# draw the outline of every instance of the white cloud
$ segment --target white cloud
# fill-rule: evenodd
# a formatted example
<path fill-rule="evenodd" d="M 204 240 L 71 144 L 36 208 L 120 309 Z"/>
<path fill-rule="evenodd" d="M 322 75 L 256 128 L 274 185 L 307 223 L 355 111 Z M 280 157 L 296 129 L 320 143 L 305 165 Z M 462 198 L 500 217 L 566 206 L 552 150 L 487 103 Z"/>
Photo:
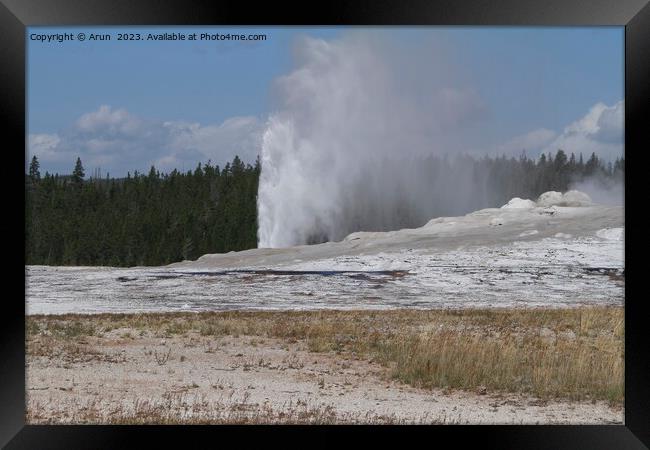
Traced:
<path fill-rule="evenodd" d="M 33 150 L 33 152 L 40 155 L 44 155 L 54 153 L 56 148 L 60 142 L 60 137 L 56 134 L 30 134 L 28 141 L 29 148 Z"/>
<path fill-rule="evenodd" d="M 96 111 L 84 114 L 77 120 L 76 125 L 77 131 L 92 133 L 101 133 L 125 135 L 134 135 L 138 133 L 143 124 L 141 120 L 130 114 L 124 109 L 113 110 L 109 105 L 103 105 Z"/>
<path fill-rule="evenodd" d="M 76 157 L 80 156 L 87 170 L 100 167 L 116 176 L 125 175 L 127 171 L 146 171 L 152 164 L 163 171 L 193 168 L 200 161 L 212 160 L 214 164 L 224 164 L 238 154 L 245 162 L 253 162 L 259 152 L 262 132 L 264 125 L 258 118 L 250 116 L 230 118 L 219 124 L 202 124 L 177 121 L 164 122 L 138 117 L 121 108 L 115 109 L 107 105 L 102 105 L 97 110 L 82 115 L 71 127 L 54 134 L 29 134 L 28 139 L 29 154 L 38 156 L 44 170 L 66 174 L 73 167 Z"/>
<path fill-rule="evenodd" d="M 202 126 L 197 123 L 167 122 L 163 125 L 169 132 L 170 141 L 169 146 L 176 152 L 182 152 L 189 149 L 196 150 L 206 157 L 216 161 L 223 159 L 223 153 L 227 152 L 232 155 L 230 159 L 237 153 L 243 160 L 252 161 L 257 156 L 261 143 L 261 136 L 263 124 L 255 117 L 248 116 L 230 118 L 220 124 Z"/>
<path fill-rule="evenodd" d="M 612 159 L 623 154 L 624 132 L 624 102 L 620 101 L 610 107 L 602 103 L 598 103 L 591 108 L 585 116 L 568 125 L 558 137 L 542 149 L 543 152 L 549 152 L 553 153 L 559 149 L 563 149 L 567 153 L 583 154 L 587 156 L 594 152 L 603 158 Z"/>
<path fill-rule="evenodd" d="M 613 159 L 623 154 L 624 116 L 624 102 L 620 101 L 610 107 L 600 102 L 591 107 L 585 115 L 571 123 L 559 132 L 544 128 L 540 128 L 525 134 L 514 137 L 492 148 L 489 153 L 494 154 L 519 155 L 524 149 L 528 155 L 534 157 L 543 153 L 554 153 L 560 148 L 567 153 L 582 154 L 587 157 L 593 152 L 605 159 Z M 478 150 L 472 153 L 480 153 Z"/>

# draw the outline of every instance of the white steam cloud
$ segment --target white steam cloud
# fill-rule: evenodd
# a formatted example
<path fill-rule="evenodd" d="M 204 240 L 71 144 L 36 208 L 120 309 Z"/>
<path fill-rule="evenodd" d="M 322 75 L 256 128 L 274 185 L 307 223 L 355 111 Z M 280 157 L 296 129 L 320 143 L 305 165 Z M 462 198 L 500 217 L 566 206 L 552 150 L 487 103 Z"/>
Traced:
<path fill-rule="evenodd" d="M 594 176 L 578 182 L 572 183 L 569 189 L 578 190 L 587 194 L 595 203 L 616 206 L 624 206 L 624 185 L 623 180 L 618 179 L 612 180 L 601 177 Z"/>
<path fill-rule="evenodd" d="M 447 152 L 459 129 L 467 129 L 485 114 L 485 106 L 474 90 L 455 85 L 454 77 L 436 69 L 446 66 L 435 53 L 420 54 L 413 52 L 408 56 L 391 51 L 389 45 L 380 45 L 372 36 L 353 34 L 334 41 L 305 38 L 297 47 L 296 70 L 277 81 L 278 111 L 271 115 L 263 139 L 261 156 L 262 168 L 258 198 L 259 247 L 283 247 L 327 240 L 340 240 L 352 231 L 397 229 L 401 226 L 425 223 L 442 204 L 448 211 L 465 210 L 477 190 L 470 170 L 451 170 L 436 177 L 417 166 L 415 157 Z"/>

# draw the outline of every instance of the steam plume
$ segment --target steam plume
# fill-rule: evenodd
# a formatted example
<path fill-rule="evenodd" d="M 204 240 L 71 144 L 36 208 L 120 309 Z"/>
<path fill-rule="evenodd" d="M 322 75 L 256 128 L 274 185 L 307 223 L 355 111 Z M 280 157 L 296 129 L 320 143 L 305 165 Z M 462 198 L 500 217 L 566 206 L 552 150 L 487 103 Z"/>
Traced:
<path fill-rule="evenodd" d="M 480 115 L 483 107 L 477 95 L 471 90 L 449 86 L 448 74 L 435 71 L 437 54 L 417 55 L 410 61 L 365 36 L 353 35 L 334 41 L 305 38 L 297 47 L 295 70 L 276 81 L 280 108 L 270 117 L 263 139 L 261 156 L 262 168 L 258 199 L 259 224 L 258 235 L 259 247 L 279 247 L 341 239 L 351 232 L 359 230 L 382 230 L 421 225 L 431 218 L 435 209 L 446 205 L 448 210 L 466 209 L 468 201 L 475 191 L 471 185 L 472 173 L 444 173 L 436 177 L 415 164 L 413 156 L 440 153 L 449 141 L 447 133 Z M 424 64 L 416 58 L 428 57 Z"/>

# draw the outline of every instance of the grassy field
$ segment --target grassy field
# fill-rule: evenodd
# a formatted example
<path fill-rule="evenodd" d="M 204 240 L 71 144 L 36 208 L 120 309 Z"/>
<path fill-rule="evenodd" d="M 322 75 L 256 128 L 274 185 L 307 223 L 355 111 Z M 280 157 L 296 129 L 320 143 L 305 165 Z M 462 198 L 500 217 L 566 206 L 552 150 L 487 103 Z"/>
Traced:
<path fill-rule="evenodd" d="M 459 389 L 480 392 L 484 390 L 529 394 L 543 399 L 604 400 L 613 405 L 622 406 L 624 393 L 624 316 L 622 308 L 586 307 L 577 309 L 501 310 L 404 310 L 382 311 L 250 312 L 169 313 L 35 316 L 27 317 L 27 353 L 32 356 L 56 356 L 73 361 L 100 357 L 83 340 L 89 336 L 99 337 L 115 329 L 128 329 L 121 338 L 133 339 L 139 336 L 168 337 L 196 332 L 203 336 L 244 336 L 257 339 L 276 338 L 290 342 L 305 341 L 311 352 L 328 352 L 370 360 L 384 366 L 388 377 L 416 387 Z"/>

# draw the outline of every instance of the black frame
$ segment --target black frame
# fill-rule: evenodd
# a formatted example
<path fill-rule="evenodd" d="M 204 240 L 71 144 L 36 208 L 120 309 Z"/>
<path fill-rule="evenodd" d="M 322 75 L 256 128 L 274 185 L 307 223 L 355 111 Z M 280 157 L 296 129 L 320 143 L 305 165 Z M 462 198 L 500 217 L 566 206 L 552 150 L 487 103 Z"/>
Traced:
<path fill-rule="evenodd" d="M 476 0 L 392 0 L 331 1 L 316 5 L 306 2 L 284 7 L 268 2 L 253 6 L 241 1 L 226 0 L 212 3 L 204 0 L 191 2 L 164 0 L 2 0 L 0 7 L 0 112 L 14 146 L 5 147 L 14 158 L 9 173 L 18 176 L 16 187 L 22 185 L 25 162 L 16 149 L 25 146 L 25 99 L 26 27 L 40 25 L 263 25 L 484 25 L 563 26 L 614 25 L 625 26 L 625 147 L 628 160 L 625 187 L 628 202 L 636 190 L 634 173 L 640 170 L 638 154 L 643 150 L 643 122 L 650 104 L 650 5 L 647 0 L 548 0 L 541 2 L 506 0 L 495 2 Z M 604 426 L 547 426 L 355 427 L 213 427 L 183 426 L 170 427 L 148 426 L 26 426 L 24 416 L 25 374 L 24 301 L 13 295 L 3 305 L 5 310 L 0 349 L 0 444 L 9 448 L 110 448 L 134 446 L 136 437 L 145 438 L 150 445 L 156 440 L 166 443 L 194 444 L 196 437 L 210 439 L 211 446 L 223 443 L 223 430 L 237 433 L 246 442 L 251 430 L 294 440 L 297 429 L 314 433 L 325 442 L 348 435 L 350 431 L 361 432 L 365 437 L 406 437 L 405 431 L 422 433 L 428 444 L 438 443 L 440 438 L 453 439 L 454 447 L 470 443 L 499 448 L 541 448 L 637 449 L 650 445 L 650 364 L 644 344 L 650 341 L 643 308 L 644 298 L 632 296 L 632 290 L 640 278 L 638 265 L 627 265 L 625 320 L 625 424 Z M 626 243 L 640 237 L 638 221 L 630 223 L 631 208 L 625 208 Z M 17 281 L 25 274 L 17 264 L 13 267 Z M 16 225 L 17 237 L 25 229 L 21 219 Z M 632 248 L 626 244 L 625 255 L 629 262 Z M 24 217 L 21 210 L 12 217 Z M 304 442 L 312 445 L 315 439 Z"/>

